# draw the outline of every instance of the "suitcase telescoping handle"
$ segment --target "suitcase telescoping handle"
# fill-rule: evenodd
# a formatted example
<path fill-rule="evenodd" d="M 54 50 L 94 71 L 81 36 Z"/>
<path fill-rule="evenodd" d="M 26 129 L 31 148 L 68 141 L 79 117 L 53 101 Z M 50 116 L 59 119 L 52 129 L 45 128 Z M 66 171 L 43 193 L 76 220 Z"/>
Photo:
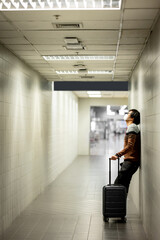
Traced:
<path fill-rule="evenodd" d="M 112 161 L 110 157 L 109 159 L 109 185 L 111 185 L 111 161 Z M 118 159 L 118 176 L 119 174 L 119 157 Z"/>

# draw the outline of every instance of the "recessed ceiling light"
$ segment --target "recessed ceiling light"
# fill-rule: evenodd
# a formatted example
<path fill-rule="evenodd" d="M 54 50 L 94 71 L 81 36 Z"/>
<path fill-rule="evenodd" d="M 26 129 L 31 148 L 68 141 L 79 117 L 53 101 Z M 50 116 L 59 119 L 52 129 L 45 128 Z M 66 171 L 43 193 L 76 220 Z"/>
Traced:
<path fill-rule="evenodd" d="M 14 10 L 52 10 L 60 9 L 63 10 L 73 10 L 77 9 L 82 10 L 96 10 L 94 9 L 101 10 L 120 10 L 122 0 L 89 0 L 91 1 L 83 0 L 73 0 L 75 1 L 67 0 L 44 0 L 18 0 L 20 1 L 14 0 L 1 0 L 0 7 L 0 9 L 7 10 L 5 11 Z"/>
<path fill-rule="evenodd" d="M 71 61 L 78 60 L 84 60 L 88 61 L 93 60 L 91 61 L 95 60 L 99 60 L 104 61 L 108 60 L 113 61 L 115 58 L 115 56 L 83 56 L 75 55 L 77 56 L 73 55 L 75 56 L 43 56 L 44 59 L 48 61 L 63 61 L 67 60 L 65 61 L 73 60 Z"/>
<path fill-rule="evenodd" d="M 67 74 L 65 75 L 72 74 L 78 74 L 78 71 L 56 71 L 57 74 Z"/>
<path fill-rule="evenodd" d="M 87 69 L 83 68 L 85 69 L 80 69 L 77 71 L 56 71 L 57 74 L 111 74 L 114 72 L 112 71 L 87 71 Z"/>
<path fill-rule="evenodd" d="M 88 74 L 113 74 L 113 71 L 88 71 Z"/>

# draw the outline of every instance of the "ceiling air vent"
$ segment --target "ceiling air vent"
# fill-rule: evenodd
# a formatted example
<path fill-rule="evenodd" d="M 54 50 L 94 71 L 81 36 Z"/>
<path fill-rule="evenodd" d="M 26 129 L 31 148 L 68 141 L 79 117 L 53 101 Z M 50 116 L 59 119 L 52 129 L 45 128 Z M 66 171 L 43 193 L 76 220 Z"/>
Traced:
<path fill-rule="evenodd" d="M 94 78 L 94 76 L 90 76 L 86 75 L 84 76 L 80 76 L 81 79 L 90 79 Z"/>
<path fill-rule="evenodd" d="M 85 48 L 80 44 L 67 44 L 67 45 L 63 47 L 67 50 L 84 50 Z"/>
<path fill-rule="evenodd" d="M 87 74 L 88 73 L 87 69 L 83 68 L 84 69 L 79 69 L 78 72 L 80 74 Z"/>
<path fill-rule="evenodd" d="M 86 66 L 83 64 L 76 64 L 72 66 L 75 68 L 79 68 L 80 69 L 85 68 L 86 70 Z"/>
<path fill-rule="evenodd" d="M 61 29 L 78 29 L 82 28 L 82 23 L 52 23 L 54 28 Z"/>

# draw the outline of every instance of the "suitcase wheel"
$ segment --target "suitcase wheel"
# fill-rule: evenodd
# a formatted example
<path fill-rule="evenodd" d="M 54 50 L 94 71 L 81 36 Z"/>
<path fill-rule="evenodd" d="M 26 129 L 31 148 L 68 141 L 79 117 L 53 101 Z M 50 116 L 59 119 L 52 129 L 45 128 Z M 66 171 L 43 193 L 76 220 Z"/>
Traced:
<path fill-rule="evenodd" d="M 103 218 L 104 222 L 109 222 L 109 218 L 108 218 L 104 216 Z"/>
<path fill-rule="evenodd" d="M 121 220 L 122 222 L 126 223 L 127 222 L 127 218 L 126 217 L 122 217 Z"/>

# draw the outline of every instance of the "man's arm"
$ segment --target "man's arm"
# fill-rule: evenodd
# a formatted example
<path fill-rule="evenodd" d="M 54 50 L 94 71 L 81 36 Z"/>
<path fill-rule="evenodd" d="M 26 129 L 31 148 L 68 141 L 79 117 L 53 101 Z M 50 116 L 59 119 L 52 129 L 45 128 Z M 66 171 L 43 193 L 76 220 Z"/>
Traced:
<path fill-rule="evenodd" d="M 133 148 L 135 144 L 136 138 L 137 133 L 129 133 L 128 136 L 128 140 L 127 144 L 124 149 L 117 153 L 116 154 L 115 156 L 117 156 L 117 158 L 122 156 L 131 151 Z"/>

